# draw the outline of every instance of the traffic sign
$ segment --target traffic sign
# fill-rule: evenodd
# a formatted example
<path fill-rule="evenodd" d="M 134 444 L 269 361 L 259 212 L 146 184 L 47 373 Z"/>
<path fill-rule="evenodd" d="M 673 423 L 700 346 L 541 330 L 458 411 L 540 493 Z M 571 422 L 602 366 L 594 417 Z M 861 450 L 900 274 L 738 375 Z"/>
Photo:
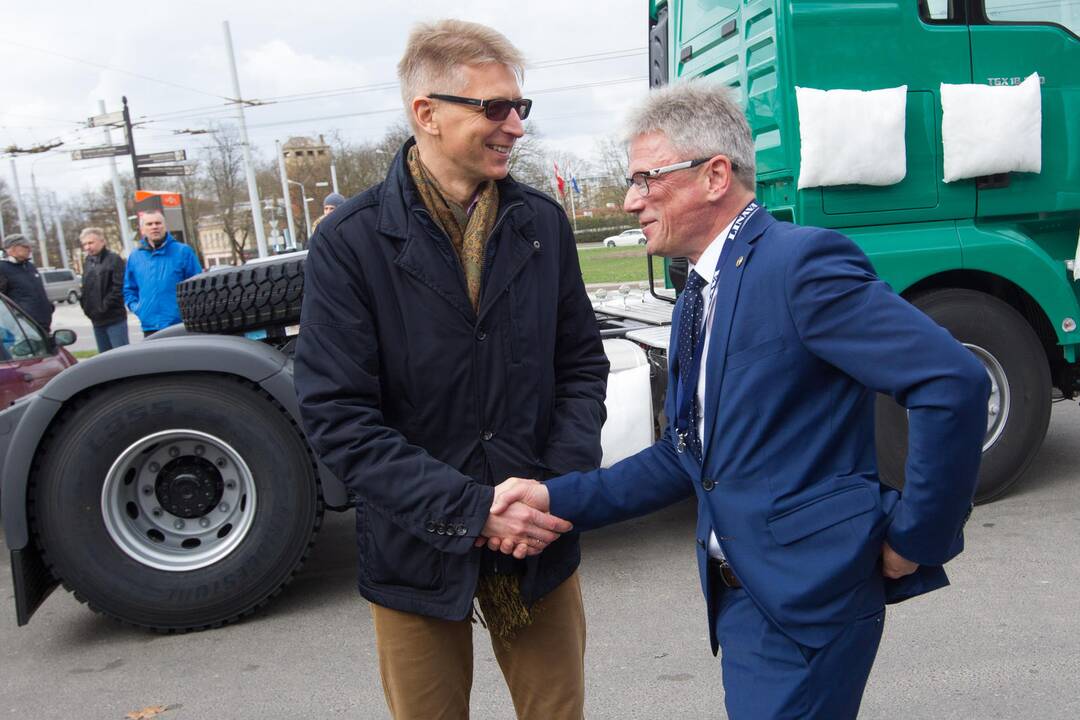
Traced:
<path fill-rule="evenodd" d="M 129 150 L 128 145 L 112 145 L 108 146 L 100 146 L 72 151 L 72 160 L 83 160 L 94 159 L 117 156 L 128 154 Z"/>
<path fill-rule="evenodd" d="M 186 160 L 186 150 L 171 151 L 143 154 L 137 154 L 135 157 L 136 163 L 141 166 L 158 163 L 173 162 L 177 162 Z"/>
<path fill-rule="evenodd" d="M 88 120 L 88 127 L 101 127 L 115 125 L 119 125 L 124 123 L 124 114 L 122 110 L 91 117 Z"/>
<path fill-rule="evenodd" d="M 155 165 L 153 166 L 142 166 L 138 168 L 138 173 L 140 177 L 155 177 L 191 175 L 195 173 L 195 165 Z"/>

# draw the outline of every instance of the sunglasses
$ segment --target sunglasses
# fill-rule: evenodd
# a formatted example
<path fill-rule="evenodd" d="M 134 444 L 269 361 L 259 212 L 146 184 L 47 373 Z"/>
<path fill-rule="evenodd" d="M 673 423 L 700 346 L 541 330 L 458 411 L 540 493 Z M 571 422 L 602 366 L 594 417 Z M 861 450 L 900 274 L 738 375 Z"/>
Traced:
<path fill-rule="evenodd" d="M 532 105 L 532 100 L 523 98 L 514 100 L 502 99 L 485 100 L 442 94 L 430 94 L 428 98 L 454 103 L 475 106 L 483 110 L 485 117 L 490 120 L 500 122 L 506 120 L 511 110 L 515 110 L 521 120 L 525 120 L 529 115 Z"/>

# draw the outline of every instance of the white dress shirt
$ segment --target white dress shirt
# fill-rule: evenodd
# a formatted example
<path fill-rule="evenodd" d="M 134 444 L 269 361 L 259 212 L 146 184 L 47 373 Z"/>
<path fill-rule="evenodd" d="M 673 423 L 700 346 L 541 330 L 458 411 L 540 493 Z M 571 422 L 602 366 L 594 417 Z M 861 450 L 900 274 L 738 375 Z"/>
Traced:
<path fill-rule="evenodd" d="M 710 345 L 718 281 L 716 269 L 724 245 L 735 221 L 735 217 L 709 245 L 699 258 L 697 264 L 691 264 L 688 269 L 697 273 L 706 283 L 701 291 L 703 302 L 703 323 L 705 335 L 702 356 L 700 360 L 697 388 L 697 429 L 703 450 L 705 446 L 704 427 L 705 394 L 707 378 L 707 361 Z M 720 559 L 724 557 L 714 531 L 710 531 L 708 551 L 710 557 Z"/>

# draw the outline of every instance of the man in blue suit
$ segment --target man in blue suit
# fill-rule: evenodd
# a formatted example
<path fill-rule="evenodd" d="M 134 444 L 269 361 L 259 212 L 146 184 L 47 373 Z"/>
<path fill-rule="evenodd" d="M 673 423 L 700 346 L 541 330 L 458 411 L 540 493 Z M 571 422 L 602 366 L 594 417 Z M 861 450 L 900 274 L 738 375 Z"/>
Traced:
<path fill-rule="evenodd" d="M 651 254 L 688 257 L 692 268 L 676 309 L 671 334 L 666 433 L 654 446 L 607 469 L 565 475 L 540 484 L 521 479 L 498 488 L 501 501 L 522 500 L 572 522 L 581 531 L 652 512 L 694 493 L 698 501 L 697 556 L 714 655 L 721 648 L 726 710 L 730 718 L 855 718 L 883 630 L 884 605 L 947 585 L 942 565 L 963 550 L 962 528 L 970 510 L 985 429 L 989 381 L 979 362 L 947 333 L 878 280 L 867 258 L 850 240 L 836 232 L 779 222 L 755 202 L 754 148 L 746 118 L 722 87 L 695 81 L 652 92 L 631 120 L 630 179 L 624 208 L 638 216 Z M 874 450 L 873 393 L 887 393 L 909 410 L 909 448 L 904 495 L 879 484 Z"/>

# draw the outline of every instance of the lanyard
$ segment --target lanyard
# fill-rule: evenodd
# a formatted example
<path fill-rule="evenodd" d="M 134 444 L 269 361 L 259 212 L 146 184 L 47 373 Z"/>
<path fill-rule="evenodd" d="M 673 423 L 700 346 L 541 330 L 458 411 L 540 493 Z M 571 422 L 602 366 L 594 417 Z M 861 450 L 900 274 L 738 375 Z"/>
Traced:
<path fill-rule="evenodd" d="M 696 412 L 693 408 L 702 357 L 707 333 L 704 325 L 708 322 L 703 309 L 703 326 L 695 329 L 698 334 L 689 366 L 682 367 L 683 358 L 680 358 L 679 375 L 677 385 L 677 398 L 676 435 L 678 452 L 684 452 L 690 432 L 696 432 Z M 757 202 L 752 200 L 736 218 L 727 235 L 714 271 L 712 284 L 714 288 L 737 237 L 747 221 L 760 207 Z M 710 288 L 710 296 L 714 295 L 714 289 Z"/>

